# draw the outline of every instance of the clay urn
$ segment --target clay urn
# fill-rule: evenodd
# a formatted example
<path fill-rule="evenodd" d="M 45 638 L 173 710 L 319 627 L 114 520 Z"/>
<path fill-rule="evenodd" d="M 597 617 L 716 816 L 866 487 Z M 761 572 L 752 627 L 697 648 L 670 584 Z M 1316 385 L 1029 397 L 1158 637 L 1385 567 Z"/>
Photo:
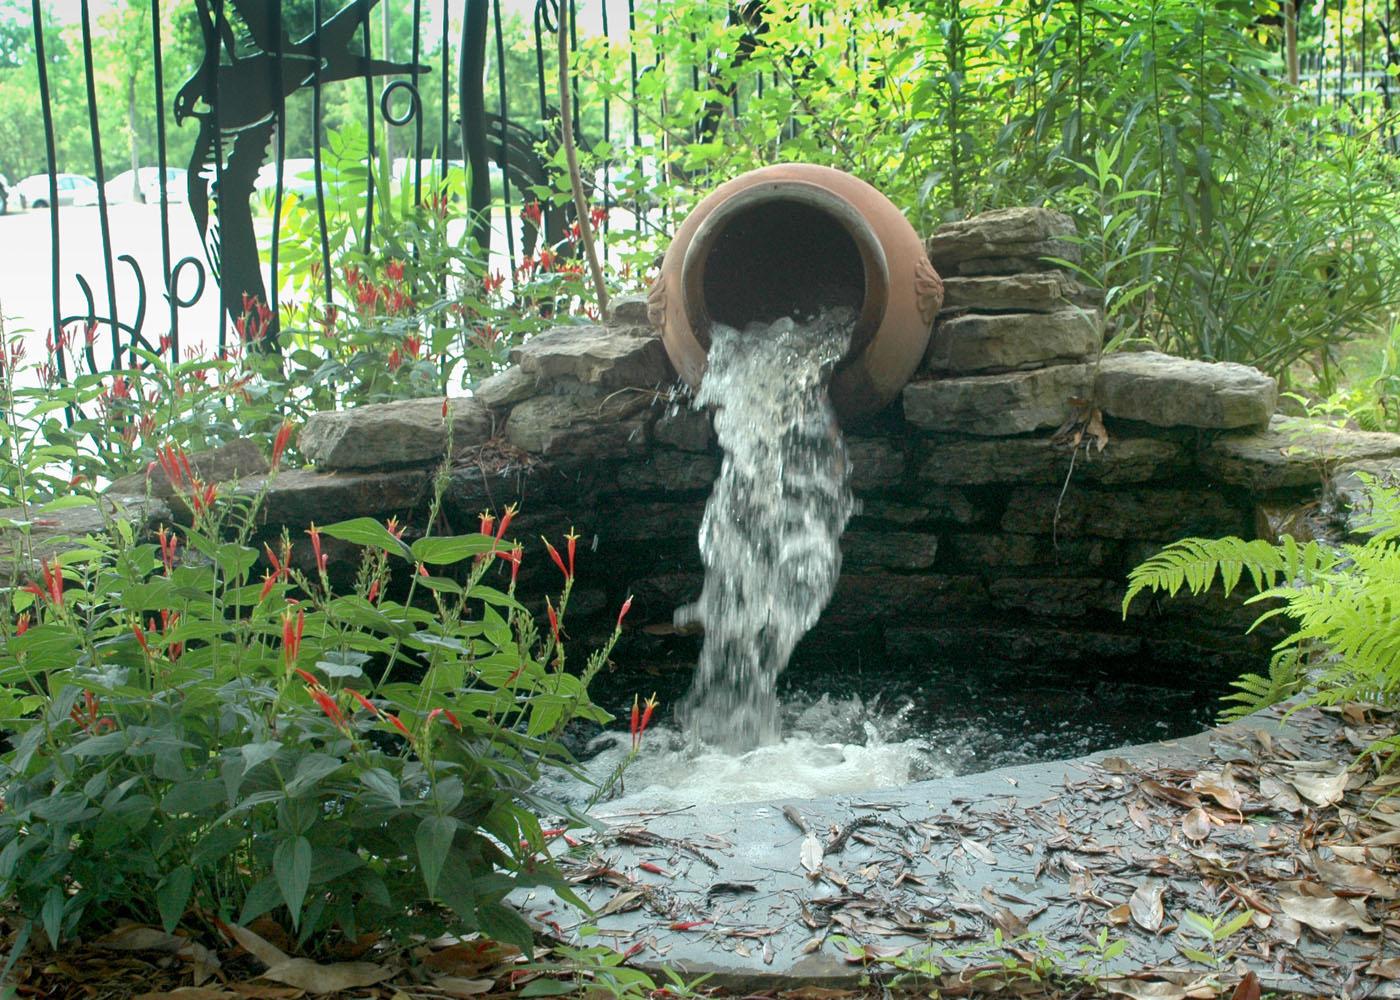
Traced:
<path fill-rule="evenodd" d="M 834 372 L 830 392 L 836 411 L 843 421 L 878 411 L 892 401 L 921 364 L 943 295 L 942 281 L 930 263 L 918 235 L 896 206 L 870 184 L 837 169 L 807 164 L 780 164 L 751 171 L 716 188 L 695 207 L 675 234 L 648 297 L 648 318 L 659 331 L 675 371 L 694 389 L 704 376 L 712 322 L 721 322 L 737 329 L 787 316 L 800 320 L 822 309 L 846 304 L 859 316 L 849 352 Z"/>

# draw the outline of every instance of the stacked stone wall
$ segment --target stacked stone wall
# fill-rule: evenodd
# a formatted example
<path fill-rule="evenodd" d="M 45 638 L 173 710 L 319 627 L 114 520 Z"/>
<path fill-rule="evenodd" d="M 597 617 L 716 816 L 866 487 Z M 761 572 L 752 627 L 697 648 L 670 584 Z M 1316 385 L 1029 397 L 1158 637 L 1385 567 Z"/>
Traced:
<path fill-rule="evenodd" d="M 927 243 L 948 290 L 921 372 L 887 411 L 846 429 L 858 510 L 843 540 L 844 567 L 836 595 L 793 666 L 840 657 L 892 663 L 1020 663 L 1132 673 L 1160 681 L 1213 669 L 1257 668 L 1269 637 L 1244 635 L 1255 611 L 1223 597 L 1138 603 L 1125 621 L 1119 610 L 1128 570 L 1166 543 L 1183 536 L 1319 530 L 1328 514 L 1316 501 L 1329 477 L 1400 465 L 1400 437 L 1314 428 L 1275 415 L 1276 383 L 1255 369 L 1141 353 L 1100 354 L 1103 327 L 1093 293 L 1052 261 L 1076 258 L 1069 219 L 1040 208 L 996 212 L 942 228 Z M 282 472 L 271 483 L 264 534 L 302 538 L 304 525 L 354 516 L 398 516 L 421 531 L 435 468 L 452 451 L 438 530 L 471 531 L 480 512 L 518 503 L 520 537 L 559 540 L 570 527 L 579 532 L 579 581 L 569 612 L 570 632 L 581 640 L 606 634 L 625 595 L 635 597 L 630 629 L 615 658 L 638 666 L 689 669 L 700 640 L 671 626 L 674 610 L 697 597 L 702 578 L 696 538 L 704 505 L 721 460 L 707 414 L 691 409 L 639 299 L 623 299 L 605 325 L 561 326 L 515 349 L 510 367 L 451 405 L 450 436 L 437 398 L 314 415 L 299 440 L 316 469 Z M 522 592 L 533 601 L 558 583 L 537 542 L 522 574 Z M 241 489 L 260 490 L 265 480 L 245 474 Z"/>

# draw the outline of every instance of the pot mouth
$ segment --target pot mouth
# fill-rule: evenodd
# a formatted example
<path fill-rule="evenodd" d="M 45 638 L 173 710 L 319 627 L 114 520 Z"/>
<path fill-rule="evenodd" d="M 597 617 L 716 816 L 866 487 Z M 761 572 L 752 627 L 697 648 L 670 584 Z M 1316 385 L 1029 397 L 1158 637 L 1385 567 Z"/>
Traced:
<path fill-rule="evenodd" d="M 849 202 L 821 186 L 803 181 L 782 180 L 752 185 L 728 199 L 705 218 L 688 246 L 681 273 L 685 312 L 697 342 L 708 351 L 711 325 L 716 321 L 741 330 L 751 322 L 768 322 L 787 315 L 801 322 L 823 309 L 847 305 L 859 316 L 846 359 L 858 356 L 871 341 L 883 321 L 889 294 L 889 271 L 884 249 L 868 223 Z"/>

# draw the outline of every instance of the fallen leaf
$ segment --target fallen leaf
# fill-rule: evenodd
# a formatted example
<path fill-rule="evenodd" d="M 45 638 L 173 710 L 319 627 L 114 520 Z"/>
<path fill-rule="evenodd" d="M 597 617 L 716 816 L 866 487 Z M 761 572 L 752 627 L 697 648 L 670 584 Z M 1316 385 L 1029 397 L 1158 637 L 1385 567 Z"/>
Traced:
<path fill-rule="evenodd" d="M 821 843 L 815 835 L 809 832 L 805 837 L 801 845 L 799 854 L 801 865 L 807 872 L 810 878 L 817 878 L 821 871 L 824 851 Z"/>
<path fill-rule="evenodd" d="M 223 989 L 204 987 L 184 987 L 171 991 L 162 991 L 150 992 L 137 995 L 133 1000 L 237 1000 L 239 994 L 229 992 Z"/>
<path fill-rule="evenodd" d="M 1099 986 L 1112 995 L 1129 997 L 1133 1000 L 1189 1000 L 1216 997 L 1218 992 L 1210 979 L 1203 978 L 1184 985 L 1166 981 L 1145 981 L 1128 978 L 1099 980 Z"/>
<path fill-rule="evenodd" d="M 1100 766 L 1106 771 L 1115 774 L 1122 774 L 1133 773 L 1136 769 L 1123 758 L 1116 756 L 1104 757 L 1100 762 Z"/>
<path fill-rule="evenodd" d="M 1144 832 L 1151 832 L 1152 822 L 1151 818 L 1141 806 L 1136 802 L 1131 802 L 1127 807 L 1127 811 L 1130 821 L 1137 827 Z"/>
<path fill-rule="evenodd" d="M 1161 886 L 1139 886 L 1131 895 L 1128 904 L 1133 922 L 1145 930 L 1155 934 L 1160 928 L 1164 915 L 1162 900 L 1163 890 Z"/>
<path fill-rule="evenodd" d="M 1324 807 L 1332 805 L 1341 800 L 1344 794 L 1349 777 L 1348 771 L 1344 766 L 1340 771 L 1334 774 L 1295 772 L 1288 780 L 1302 797 L 1315 804 Z"/>
<path fill-rule="evenodd" d="M 1379 978 L 1390 980 L 1400 979 L 1400 958 L 1394 957 L 1378 958 L 1374 960 L 1365 968 L 1365 972 L 1369 975 Z"/>
<path fill-rule="evenodd" d="M 377 984 L 388 979 L 393 975 L 393 971 L 379 964 L 366 962 L 352 962 L 323 965 L 305 958 L 291 958 L 268 968 L 261 977 L 315 993 L 329 993 Z"/>
<path fill-rule="evenodd" d="M 1126 903 L 1114 907 L 1107 912 L 1106 916 L 1110 923 L 1116 925 L 1120 925 L 1127 924 L 1131 919 L 1131 907 Z"/>
<path fill-rule="evenodd" d="M 453 997 L 468 997 L 475 996 L 490 992 L 494 988 L 495 982 L 491 979 L 473 979 L 450 976 L 445 976 L 432 981 L 433 987 Z"/>
<path fill-rule="evenodd" d="M 1365 866 L 1340 862 L 1330 862 L 1313 854 L 1311 861 L 1314 871 L 1330 888 L 1355 890 L 1384 899 L 1400 898 L 1400 887 L 1374 870 Z"/>
<path fill-rule="evenodd" d="M 1193 793 L 1182 789 L 1160 783 L 1154 779 L 1145 779 L 1139 783 L 1142 790 L 1155 797 L 1187 809 L 1197 808 L 1202 805 L 1200 798 Z"/>
<path fill-rule="evenodd" d="M 1261 1000 L 1261 985 L 1256 973 L 1250 971 L 1245 974 L 1232 993 L 1230 1000 Z"/>
<path fill-rule="evenodd" d="M 271 944 L 249 928 L 236 925 L 222 925 L 225 932 L 231 936 L 241 947 L 264 965 L 269 967 L 288 961 L 288 956 L 275 946 Z"/>
<path fill-rule="evenodd" d="M 859 995 L 856 991 L 815 986 L 805 986 L 779 992 L 778 996 L 784 1000 L 841 1000 Z"/>
<path fill-rule="evenodd" d="M 966 838 L 961 838 L 960 843 L 963 850 L 989 865 L 994 866 L 998 864 L 998 860 L 995 854 L 982 843 Z"/>
<path fill-rule="evenodd" d="M 1259 782 L 1260 795 L 1274 808 L 1288 813 L 1297 813 L 1303 810 L 1302 802 L 1292 788 L 1278 778 L 1268 775 L 1261 775 Z"/>
<path fill-rule="evenodd" d="M 1285 914 L 1295 920 L 1325 934 L 1332 935 L 1351 929 L 1369 933 L 1379 933 L 1380 927 L 1369 922 L 1363 903 L 1359 900 L 1330 896 L 1325 897 L 1299 894 L 1279 896 L 1279 904 Z"/>
<path fill-rule="evenodd" d="M 1242 798 L 1238 789 L 1219 780 L 1211 780 L 1210 776 L 1200 775 L 1192 783 L 1193 789 L 1214 799 L 1224 808 L 1236 812 L 1240 811 L 1243 805 Z"/>
<path fill-rule="evenodd" d="M 596 917 L 601 917 L 616 913 L 622 912 L 639 907 L 644 893 L 643 890 L 628 890 L 616 894 L 596 913 Z"/>
<path fill-rule="evenodd" d="M 1185 835 L 1190 839 L 1196 841 L 1203 841 L 1210 835 L 1211 821 L 1204 809 L 1198 807 L 1187 813 L 1182 820 L 1182 828 Z"/>

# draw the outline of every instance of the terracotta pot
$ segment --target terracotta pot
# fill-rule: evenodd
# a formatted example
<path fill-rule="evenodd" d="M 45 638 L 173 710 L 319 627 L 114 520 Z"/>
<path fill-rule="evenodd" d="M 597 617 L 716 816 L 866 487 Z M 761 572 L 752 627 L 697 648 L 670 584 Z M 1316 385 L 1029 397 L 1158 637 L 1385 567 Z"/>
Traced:
<path fill-rule="evenodd" d="M 921 364 L 944 288 L 913 228 L 894 205 L 872 186 L 842 171 L 814 165 L 782 164 L 756 170 L 723 184 L 698 204 L 676 233 L 649 294 L 648 313 L 678 374 L 693 387 L 698 387 L 705 370 L 711 324 L 716 320 L 741 329 L 754 320 L 769 321 L 788 314 L 800 319 L 819 308 L 845 304 L 857 310 L 859 317 L 849 352 L 832 377 L 831 399 L 843 420 L 875 412 L 890 403 Z"/>

